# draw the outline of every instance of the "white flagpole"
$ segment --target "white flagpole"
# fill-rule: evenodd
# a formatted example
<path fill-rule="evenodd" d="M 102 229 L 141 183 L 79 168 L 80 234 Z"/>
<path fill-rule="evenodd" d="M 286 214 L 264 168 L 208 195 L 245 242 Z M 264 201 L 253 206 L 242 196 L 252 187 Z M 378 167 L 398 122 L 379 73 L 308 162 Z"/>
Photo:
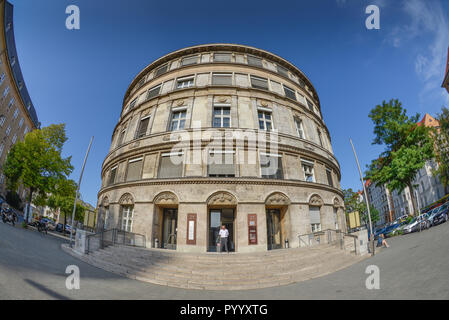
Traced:
<path fill-rule="evenodd" d="M 72 224 L 70 232 L 70 247 L 72 247 L 72 238 L 74 227 L 74 220 L 76 208 L 77 201 L 79 193 L 79 191 L 81 183 L 84 170 L 87 159 L 91 146 L 92 142 L 94 137 L 92 136 L 83 164 L 80 176 L 79 181 L 76 192 L 75 200 L 72 215 Z"/>

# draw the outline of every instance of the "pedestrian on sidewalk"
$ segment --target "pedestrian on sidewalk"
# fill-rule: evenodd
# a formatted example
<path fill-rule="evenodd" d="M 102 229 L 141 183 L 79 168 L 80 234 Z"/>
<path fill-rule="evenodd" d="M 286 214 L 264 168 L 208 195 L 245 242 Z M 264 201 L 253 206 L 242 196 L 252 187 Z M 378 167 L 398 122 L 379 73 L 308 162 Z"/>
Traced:
<path fill-rule="evenodd" d="M 223 224 L 219 232 L 220 240 L 220 252 L 223 252 L 225 246 L 226 249 L 226 252 L 229 253 L 228 246 L 228 242 L 229 232 Z"/>
<path fill-rule="evenodd" d="M 381 245 L 387 247 L 385 248 L 389 248 L 390 247 L 385 239 L 385 235 L 383 234 L 382 233 L 379 237 L 380 240 L 381 238 Z"/>

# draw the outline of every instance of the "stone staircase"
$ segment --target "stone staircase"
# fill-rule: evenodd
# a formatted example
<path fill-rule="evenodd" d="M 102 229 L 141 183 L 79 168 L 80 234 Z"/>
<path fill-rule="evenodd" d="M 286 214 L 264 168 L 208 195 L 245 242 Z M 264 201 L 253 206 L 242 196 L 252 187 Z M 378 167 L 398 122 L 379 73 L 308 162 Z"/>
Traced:
<path fill-rule="evenodd" d="M 322 245 L 314 247 L 274 250 L 269 252 L 247 253 L 205 253 L 201 254 L 193 253 L 182 253 L 174 251 L 158 249 L 150 249 L 122 246 L 111 246 L 79 257 L 86 262 L 103 269 L 130 278 L 155 284 L 182 288 L 212 290 L 241 290 L 280 286 L 294 283 L 322 276 L 344 268 L 365 258 L 344 251 L 330 245 Z"/>

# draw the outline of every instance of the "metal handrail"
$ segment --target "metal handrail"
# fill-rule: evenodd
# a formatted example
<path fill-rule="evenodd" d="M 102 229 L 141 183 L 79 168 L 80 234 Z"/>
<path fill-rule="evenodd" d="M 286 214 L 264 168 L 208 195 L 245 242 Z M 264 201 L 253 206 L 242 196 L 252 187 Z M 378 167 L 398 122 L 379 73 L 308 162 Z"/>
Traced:
<path fill-rule="evenodd" d="M 134 233 L 127 231 L 115 228 L 107 230 L 103 230 L 94 234 L 89 235 L 86 237 L 87 243 L 87 253 L 94 251 L 98 249 L 103 249 L 108 246 L 118 244 L 129 246 L 140 247 L 146 247 L 146 239 L 145 235 Z M 98 246 L 93 250 L 93 243 L 91 244 L 92 240 L 98 238 Z M 119 241 L 119 235 L 123 235 L 122 241 Z M 135 240 L 140 237 L 141 242 L 139 245 L 139 241 Z M 129 239 L 129 241 L 126 240 Z"/>
<path fill-rule="evenodd" d="M 347 249 L 346 248 L 344 238 L 346 237 L 353 238 L 354 242 L 354 249 L 357 253 L 357 242 L 358 236 L 346 233 L 341 230 L 331 229 L 327 229 L 319 231 L 310 233 L 302 234 L 298 234 L 299 243 L 300 247 L 302 242 L 306 246 L 312 246 L 311 239 L 315 239 L 318 243 L 314 245 L 321 245 L 321 236 L 327 235 L 327 244 L 331 244 L 331 243 L 335 242 L 336 246 L 343 250 Z M 308 243 L 302 239 L 304 236 L 308 236 Z M 332 232 L 337 236 L 335 240 L 332 239 Z"/>

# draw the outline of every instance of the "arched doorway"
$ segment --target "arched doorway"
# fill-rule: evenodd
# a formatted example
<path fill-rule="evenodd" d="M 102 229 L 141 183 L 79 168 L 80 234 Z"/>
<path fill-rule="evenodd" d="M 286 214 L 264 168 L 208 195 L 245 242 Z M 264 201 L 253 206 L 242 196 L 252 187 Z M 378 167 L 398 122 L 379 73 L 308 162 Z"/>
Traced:
<path fill-rule="evenodd" d="M 157 219 L 155 221 L 155 238 L 159 244 L 158 246 L 165 249 L 176 250 L 177 244 L 178 216 L 178 198 L 174 193 L 170 192 L 162 192 L 156 196 L 154 201 Z"/>
<path fill-rule="evenodd" d="M 223 224 L 229 232 L 228 243 L 227 243 L 229 251 L 236 251 L 235 245 L 236 243 L 236 228 L 235 224 L 237 201 L 233 195 L 227 192 L 219 192 L 210 196 L 207 201 L 208 207 L 208 232 L 207 236 L 208 240 L 207 252 L 216 252 L 220 251 L 220 247 L 218 245 L 219 241 L 219 230 Z"/>
<path fill-rule="evenodd" d="M 276 192 L 267 197 L 265 202 L 266 212 L 267 240 L 267 249 L 270 250 L 280 249 L 285 247 L 286 232 L 287 228 L 286 226 L 287 222 L 286 218 L 288 209 L 290 202 L 289 198 L 285 194 L 278 192 Z"/>

